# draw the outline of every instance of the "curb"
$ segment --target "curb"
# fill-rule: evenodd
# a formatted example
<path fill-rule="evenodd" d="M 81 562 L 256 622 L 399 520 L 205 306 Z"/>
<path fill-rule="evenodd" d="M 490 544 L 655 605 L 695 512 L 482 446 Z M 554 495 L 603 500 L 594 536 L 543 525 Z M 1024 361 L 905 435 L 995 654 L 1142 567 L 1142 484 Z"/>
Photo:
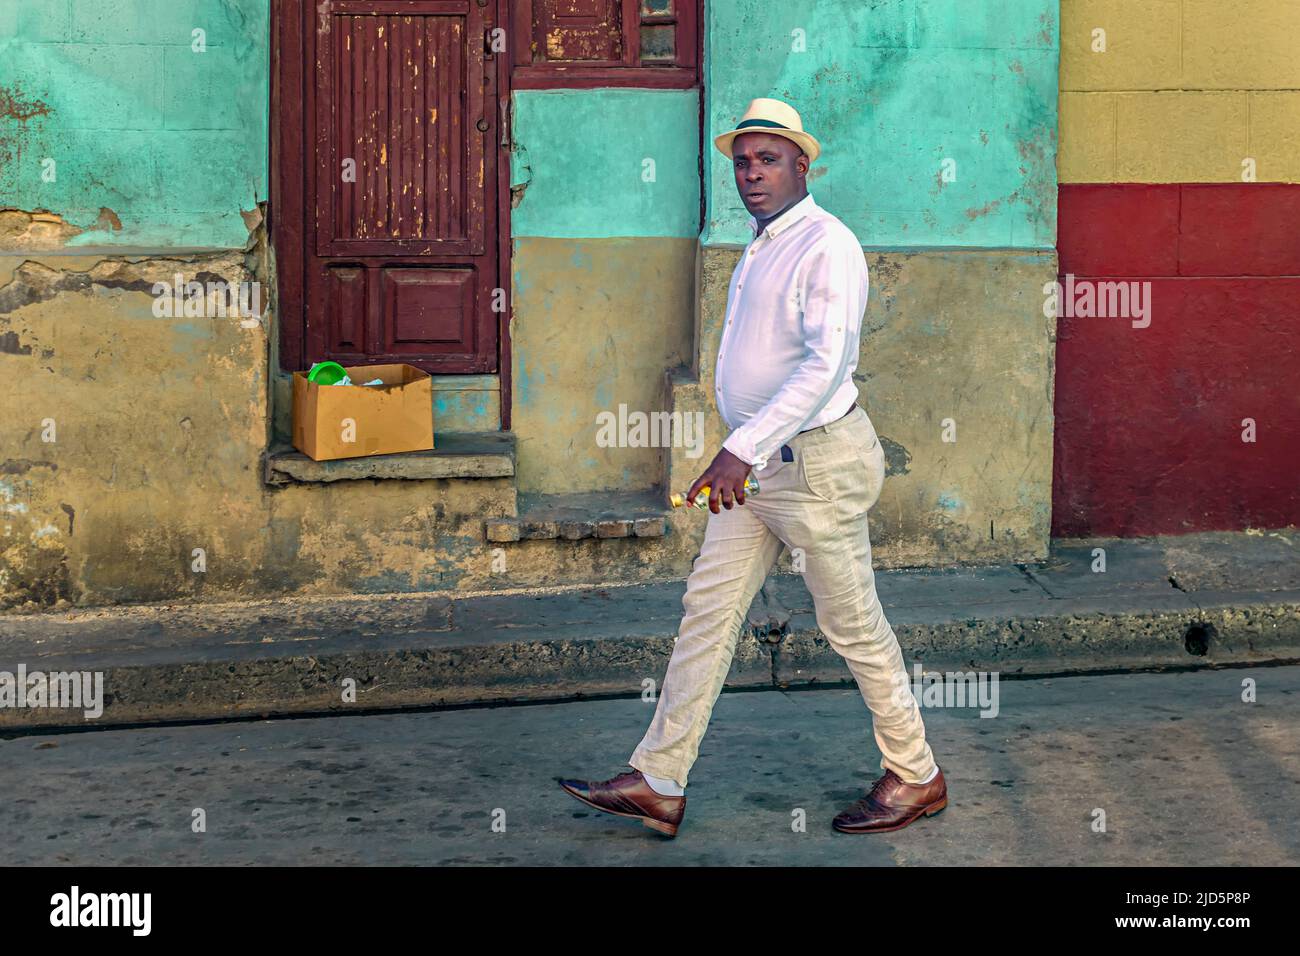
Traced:
<path fill-rule="evenodd" d="M 553 702 L 596 696 L 641 695 L 644 680 L 660 681 L 677 631 L 675 617 L 669 625 L 662 619 L 630 631 L 591 635 L 592 623 L 583 620 L 547 639 L 507 640 L 487 629 L 453 634 L 441 628 L 417 628 L 392 637 L 222 643 L 211 653 L 132 663 L 132 650 L 26 653 L 26 671 L 102 671 L 105 698 L 102 716 L 89 720 L 77 709 L 0 707 L 0 732 L 94 729 L 126 725 L 353 713 L 458 706 Z M 1081 607 L 1079 601 L 1065 601 L 1060 613 L 909 621 L 907 609 L 888 611 L 910 667 L 919 662 L 926 670 L 982 670 L 1008 677 L 1264 665 L 1300 661 L 1300 594 L 1233 595 L 1230 601 L 1186 601 L 1186 595 L 1134 594 L 1143 606 L 1122 610 Z M 849 670 L 806 610 L 793 613 L 788 633 L 775 642 L 742 633 L 724 689 L 798 688 L 851 682 Z M 0 671 L 15 672 L 21 641 L 0 640 Z M 355 681 L 355 703 L 342 702 L 344 681 Z M 440 620 L 440 608 L 429 607 L 423 618 Z M 1114 594 L 1097 599 L 1116 604 Z"/>

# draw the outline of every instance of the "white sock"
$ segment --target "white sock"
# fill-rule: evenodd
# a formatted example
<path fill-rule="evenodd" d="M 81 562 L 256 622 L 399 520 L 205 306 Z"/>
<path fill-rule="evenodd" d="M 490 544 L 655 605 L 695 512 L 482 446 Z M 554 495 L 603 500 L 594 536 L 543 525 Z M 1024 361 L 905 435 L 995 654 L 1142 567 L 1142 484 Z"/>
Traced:
<path fill-rule="evenodd" d="M 916 784 L 918 786 L 927 784 L 933 780 L 939 773 L 939 769 L 936 765 L 933 771 L 928 777 Z"/>
<path fill-rule="evenodd" d="M 673 780 L 654 776 L 642 771 L 642 776 L 653 791 L 661 795 L 670 796 L 679 796 L 684 795 L 684 788 Z"/>

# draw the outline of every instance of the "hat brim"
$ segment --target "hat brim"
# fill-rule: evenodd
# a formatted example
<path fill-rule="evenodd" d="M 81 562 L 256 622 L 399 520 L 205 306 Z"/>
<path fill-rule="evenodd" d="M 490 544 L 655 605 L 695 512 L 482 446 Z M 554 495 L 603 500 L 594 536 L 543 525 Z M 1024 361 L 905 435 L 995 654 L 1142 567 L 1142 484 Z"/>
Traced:
<path fill-rule="evenodd" d="M 815 161 L 820 153 L 820 144 L 812 135 L 805 132 L 769 127 L 747 127 L 749 128 L 730 130 L 714 138 L 715 147 L 728 158 L 733 158 L 732 145 L 734 138 L 742 134 L 760 132 L 781 136 L 790 140 L 800 147 L 809 158 L 810 162 Z"/>

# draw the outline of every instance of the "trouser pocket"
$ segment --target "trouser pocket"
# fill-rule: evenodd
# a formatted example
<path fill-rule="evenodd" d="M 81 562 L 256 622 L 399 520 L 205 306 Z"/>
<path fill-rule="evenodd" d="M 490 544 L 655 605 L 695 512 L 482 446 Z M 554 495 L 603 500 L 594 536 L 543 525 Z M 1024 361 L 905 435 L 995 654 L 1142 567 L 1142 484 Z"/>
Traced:
<path fill-rule="evenodd" d="M 841 471 L 847 463 L 843 455 L 836 456 L 835 443 L 823 441 L 806 443 L 796 449 L 800 476 L 805 487 L 812 496 L 827 502 L 835 500 L 837 490 L 836 485 L 837 471 Z"/>

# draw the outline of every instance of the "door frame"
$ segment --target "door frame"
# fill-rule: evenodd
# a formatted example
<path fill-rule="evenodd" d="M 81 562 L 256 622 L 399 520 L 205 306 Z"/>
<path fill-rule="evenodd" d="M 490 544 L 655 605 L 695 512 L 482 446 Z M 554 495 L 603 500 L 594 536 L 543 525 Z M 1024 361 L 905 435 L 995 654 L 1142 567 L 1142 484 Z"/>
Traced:
<path fill-rule="evenodd" d="M 270 0 L 269 201 L 267 215 L 269 243 L 276 256 L 276 330 L 280 371 L 289 372 L 303 369 L 306 339 L 304 308 L 307 263 L 305 191 L 306 163 L 315 161 L 305 141 L 305 97 L 301 94 L 306 78 L 303 30 L 307 28 L 306 11 L 318 16 L 316 0 Z M 497 272 L 494 286 L 503 290 L 504 308 L 497 316 L 497 373 L 500 384 L 500 430 L 511 430 L 512 365 L 509 332 L 513 312 L 510 213 L 511 158 L 513 151 L 510 81 L 515 39 L 507 0 L 464 0 L 464 5 L 495 6 L 495 24 L 506 30 L 507 51 L 484 56 L 495 61 L 497 89 L 496 113 L 490 118 L 497 155 Z M 415 11 L 421 7 L 421 0 L 399 0 Z M 285 70 L 285 84 L 291 95 L 281 88 L 282 66 Z M 283 256 L 280 250 L 297 250 L 295 255 Z"/>

